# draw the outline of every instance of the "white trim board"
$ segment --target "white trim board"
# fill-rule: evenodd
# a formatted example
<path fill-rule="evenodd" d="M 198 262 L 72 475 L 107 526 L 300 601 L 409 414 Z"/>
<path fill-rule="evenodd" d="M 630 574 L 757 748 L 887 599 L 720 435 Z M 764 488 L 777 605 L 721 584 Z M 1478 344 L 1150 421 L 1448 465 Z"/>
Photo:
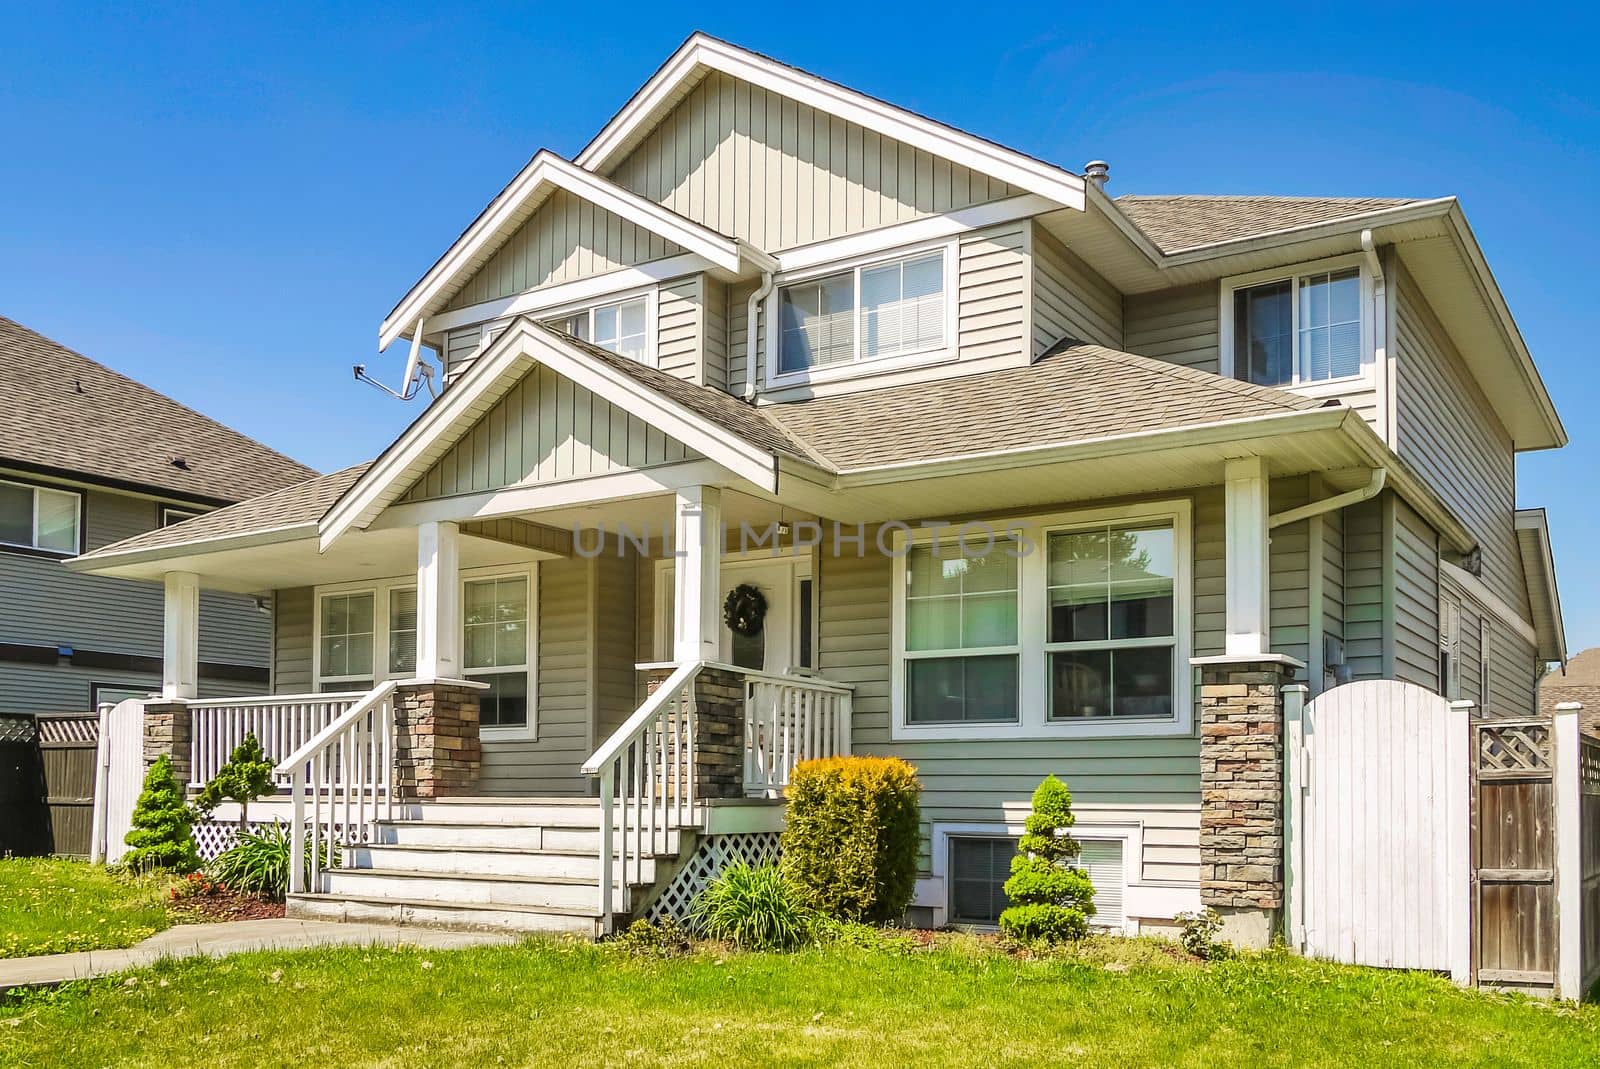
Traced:
<path fill-rule="evenodd" d="M 577 165 L 603 174 L 622 160 L 647 130 L 710 70 L 716 70 L 912 146 L 1043 197 L 1062 207 L 1084 210 L 1085 180 L 1073 173 L 710 36 L 697 31 L 679 48 L 576 157 Z"/>
<path fill-rule="evenodd" d="M 1488 587 L 1481 579 L 1449 561 L 1441 559 L 1439 563 L 1441 572 L 1461 593 L 1471 599 L 1524 640 L 1537 647 L 1539 638 L 1533 625 L 1521 617 L 1513 607 Z"/>

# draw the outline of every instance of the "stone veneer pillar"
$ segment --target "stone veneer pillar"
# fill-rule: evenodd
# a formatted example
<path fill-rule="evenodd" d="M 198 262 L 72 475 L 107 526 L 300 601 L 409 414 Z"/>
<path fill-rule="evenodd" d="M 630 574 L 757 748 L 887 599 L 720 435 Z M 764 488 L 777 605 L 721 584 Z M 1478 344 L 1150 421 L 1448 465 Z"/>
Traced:
<path fill-rule="evenodd" d="M 743 745 L 745 690 L 745 680 L 740 672 L 705 666 L 695 678 L 695 747 L 694 751 L 695 797 L 702 800 L 744 797 L 744 749 Z"/>
<path fill-rule="evenodd" d="M 182 700 L 154 699 L 145 702 L 143 709 L 143 753 L 144 765 L 147 770 L 163 755 L 168 755 L 180 785 L 187 790 L 190 781 L 192 765 L 191 734 L 191 717 L 186 703 Z"/>
<path fill-rule="evenodd" d="M 1291 681 L 1297 662 L 1282 657 L 1246 655 L 1228 658 L 1200 658 L 1196 663 L 1201 667 L 1201 811 L 1200 838 L 1202 903 L 1223 915 L 1226 936 L 1237 944 L 1260 947 L 1267 946 L 1278 931 L 1284 895 L 1283 720 L 1282 687 Z"/>
<path fill-rule="evenodd" d="M 395 768 L 397 794 L 404 799 L 431 799 L 471 795 L 477 790 L 482 760 L 479 726 L 479 693 L 483 685 L 460 680 L 405 681 L 396 686 L 396 731 Z"/>

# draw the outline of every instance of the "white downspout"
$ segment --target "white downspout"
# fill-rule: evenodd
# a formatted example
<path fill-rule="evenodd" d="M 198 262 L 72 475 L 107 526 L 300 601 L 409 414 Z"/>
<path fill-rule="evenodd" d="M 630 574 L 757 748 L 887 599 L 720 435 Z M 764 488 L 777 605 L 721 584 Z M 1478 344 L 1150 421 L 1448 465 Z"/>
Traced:
<path fill-rule="evenodd" d="M 761 285 L 750 297 L 747 304 L 747 325 L 745 381 L 742 393 L 743 398 L 748 401 L 753 401 L 756 393 L 756 361 L 758 330 L 757 320 L 760 304 L 773 290 L 774 273 L 770 271 L 763 271 Z"/>
<path fill-rule="evenodd" d="M 1371 499 L 1381 492 L 1386 482 L 1387 468 L 1374 468 L 1368 485 L 1273 515 L 1268 518 L 1268 528 L 1272 529 Z"/>
<path fill-rule="evenodd" d="M 1379 435 L 1391 448 L 1395 448 L 1395 384 L 1389 353 L 1387 294 L 1387 283 L 1371 229 L 1362 229 L 1360 236 L 1360 242 L 1373 287 L 1372 306 L 1376 387 L 1379 397 Z"/>

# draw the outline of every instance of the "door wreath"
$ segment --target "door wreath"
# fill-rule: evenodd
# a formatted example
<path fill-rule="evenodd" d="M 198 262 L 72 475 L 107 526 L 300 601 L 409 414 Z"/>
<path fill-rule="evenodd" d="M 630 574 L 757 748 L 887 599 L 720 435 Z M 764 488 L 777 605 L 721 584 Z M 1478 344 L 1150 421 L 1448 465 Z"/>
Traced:
<path fill-rule="evenodd" d="M 733 588 L 726 597 L 723 608 L 725 625 L 736 634 L 751 637 L 761 634 L 768 606 L 767 601 L 761 590 L 752 584 L 744 583 Z"/>

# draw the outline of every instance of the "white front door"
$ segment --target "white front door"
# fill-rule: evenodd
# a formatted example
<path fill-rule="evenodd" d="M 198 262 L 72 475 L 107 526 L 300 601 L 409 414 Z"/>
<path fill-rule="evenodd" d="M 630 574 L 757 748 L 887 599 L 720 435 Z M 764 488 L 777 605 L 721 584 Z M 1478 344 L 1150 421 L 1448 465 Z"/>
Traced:
<path fill-rule="evenodd" d="M 790 562 L 723 563 L 721 570 L 723 588 L 719 602 L 719 615 L 729 595 L 741 585 L 755 586 L 766 600 L 766 611 L 760 632 L 753 635 L 742 635 L 731 630 L 724 616 L 721 625 L 721 660 L 742 668 L 777 674 L 786 673 L 794 663 L 793 594 L 795 570 Z"/>

